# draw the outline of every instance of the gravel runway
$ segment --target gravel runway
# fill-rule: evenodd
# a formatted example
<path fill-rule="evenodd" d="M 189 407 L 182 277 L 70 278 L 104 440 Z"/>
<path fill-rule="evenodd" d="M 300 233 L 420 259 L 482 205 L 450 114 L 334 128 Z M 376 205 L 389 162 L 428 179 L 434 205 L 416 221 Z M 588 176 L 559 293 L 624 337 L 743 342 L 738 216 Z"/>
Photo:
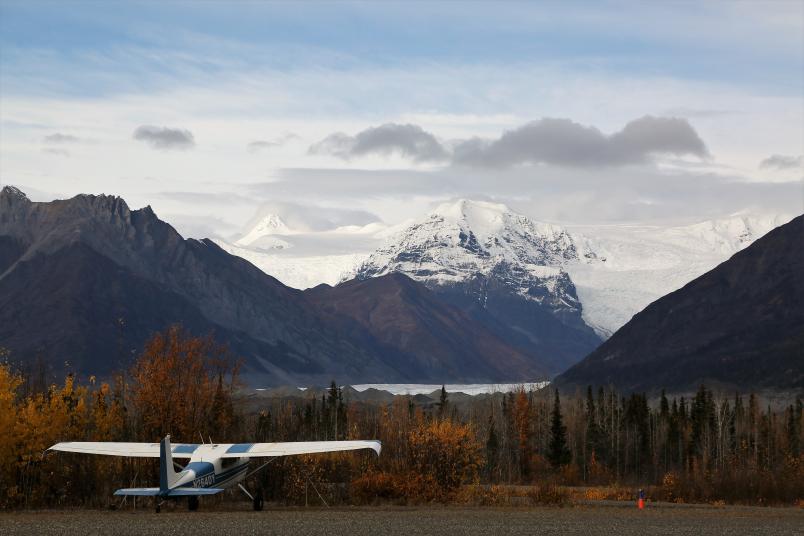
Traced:
<path fill-rule="evenodd" d="M 210 511 L 188 512 L 182 509 L 163 510 L 159 515 L 149 511 L 50 511 L 0 513 L 0 534 L 7 536 L 22 534 L 43 535 L 187 535 L 198 536 L 275 534 L 280 535 L 327 535 L 374 536 L 391 534 L 420 535 L 430 534 L 473 535 L 487 534 L 504 535 L 560 534 L 565 535 L 604 534 L 608 536 L 639 535 L 686 535 L 719 534 L 733 536 L 745 534 L 768 535 L 804 535 L 804 510 L 796 508 L 698 507 L 652 506 L 641 512 L 631 505 L 581 505 L 561 508 L 520 508 L 396 507 L 282 509 L 267 509 L 261 512 L 243 511 Z"/>

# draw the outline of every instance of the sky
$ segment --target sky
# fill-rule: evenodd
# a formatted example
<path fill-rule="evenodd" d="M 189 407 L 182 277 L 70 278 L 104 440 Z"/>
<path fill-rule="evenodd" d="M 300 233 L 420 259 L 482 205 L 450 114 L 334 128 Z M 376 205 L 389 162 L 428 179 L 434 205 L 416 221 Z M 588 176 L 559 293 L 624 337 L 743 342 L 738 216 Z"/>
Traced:
<path fill-rule="evenodd" d="M 537 220 L 561 223 L 690 222 L 742 213 L 804 213 L 804 3 L 799 1 L 731 2 L 483 2 L 403 3 L 134 2 L 0 1 L 0 184 L 16 185 L 37 201 L 90 193 L 119 194 L 134 208 L 149 205 L 187 237 L 234 236 L 258 213 L 281 209 L 287 218 L 319 229 L 378 221 L 391 225 L 420 215 L 441 201 L 462 197 L 501 201 Z"/>

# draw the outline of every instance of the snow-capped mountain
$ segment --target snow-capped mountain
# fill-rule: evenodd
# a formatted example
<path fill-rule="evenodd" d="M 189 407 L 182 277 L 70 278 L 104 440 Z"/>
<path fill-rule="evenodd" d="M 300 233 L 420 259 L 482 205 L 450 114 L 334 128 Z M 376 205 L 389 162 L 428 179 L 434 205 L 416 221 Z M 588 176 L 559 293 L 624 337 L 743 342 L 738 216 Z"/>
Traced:
<path fill-rule="evenodd" d="M 412 225 L 375 252 L 355 270 L 355 277 L 364 278 L 396 271 L 404 273 L 431 286 L 468 280 L 481 274 L 495 277 L 521 296 L 551 308 L 554 314 L 580 312 L 584 322 L 605 339 L 645 306 L 713 268 L 772 229 L 791 220 L 789 216 L 758 216 L 743 214 L 682 226 L 668 227 L 624 225 L 563 227 L 534 221 L 500 204 L 461 200 L 442 205 L 421 221 Z"/>
<path fill-rule="evenodd" d="M 535 222 L 511 211 L 505 205 L 463 199 L 455 202 L 442 204 L 422 221 L 412 225 L 371 255 L 355 271 L 354 276 L 360 279 L 379 276 L 392 272 L 400 272 L 434 287 L 447 286 L 480 277 L 503 279 L 510 290 L 526 299 L 535 301 L 557 311 L 580 311 L 580 305 L 563 265 L 570 261 L 580 261 L 578 249 L 572 236 L 559 226 Z M 482 304 L 486 299 L 482 286 L 476 299 Z M 583 255 L 594 257 L 592 252 Z"/>
<path fill-rule="evenodd" d="M 472 301 L 482 305 L 488 286 L 506 286 L 513 295 L 540 305 L 573 324 L 578 318 L 605 339 L 645 306 L 715 267 L 772 229 L 790 220 L 791 216 L 742 214 L 680 226 L 655 226 L 618 224 L 589 226 L 540 223 L 496 203 L 464 200 L 443 204 L 423 218 L 394 227 L 376 223 L 311 232 L 290 229 L 281 218 L 269 214 L 260 216 L 241 238 L 233 242 L 215 241 L 225 250 L 246 259 L 289 286 L 304 289 L 323 283 L 331 285 L 356 277 L 365 278 L 399 271 L 432 287 L 446 288 L 457 283 L 470 283 Z M 282 240 L 286 245 L 271 248 L 271 240 Z"/>
<path fill-rule="evenodd" d="M 570 263 L 588 263 L 595 259 L 595 254 L 579 244 L 567 231 L 559 226 L 535 222 L 499 204 L 463 199 L 441 205 L 420 222 L 414 223 L 368 257 L 354 272 L 354 278 L 363 279 L 401 272 L 446 296 L 453 303 L 471 311 L 522 345 L 541 353 L 552 366 L 559 369 L 579 359 L 601 341 L 581 318 L 582 307 L 571 279 L 564 266 Z"/>

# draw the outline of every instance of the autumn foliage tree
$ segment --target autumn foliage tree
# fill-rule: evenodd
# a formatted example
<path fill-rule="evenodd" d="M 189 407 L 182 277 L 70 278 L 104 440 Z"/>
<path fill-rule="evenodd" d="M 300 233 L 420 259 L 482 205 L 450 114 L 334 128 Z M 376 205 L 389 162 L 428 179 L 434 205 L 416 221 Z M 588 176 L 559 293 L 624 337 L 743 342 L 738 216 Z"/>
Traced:
<path fill-rule="evenodd" d="M 152 337 L 131 371 L 131 388 L 132 402 L 138 418 L 139 435 L 144 439 L 157 440 L 169 433 L 179 440 L 188 442 L 199 436 L 222 441 L 230 437 L 236 424 L 232 396 L 237 384 L 238 365 L 232 362 L 225 347 L 216 344 L 212 336 L 202 337 L 193 337 L 179 326 L 173 326 L 164 333 L 158 333 Z"/>
<path fill-rule="evenodd" d="M 470 425 L 443 419 L 433 419 L 422 423 L 410 432 L 408 438 L 410 461 L 410 471 L 420 479 L 422 485 L 433 486 L 434 495 L 445 496 L 457 490 L 461 484 L 473 482 L 477 480 L 482 459 L 482 447 Z"/>
<path fill-rule="evenodd" d="M 17 440 L 14 433 L 17 417 L 16 392 L 22 381 L 20 376 L 13 373 L 10 367 L 4 363 L 0 363 L 0 489 L 9 491 L 16 485 L 15 476 L 16 448 Z M 4 498 L 0 498 L 1 505 Z"/>

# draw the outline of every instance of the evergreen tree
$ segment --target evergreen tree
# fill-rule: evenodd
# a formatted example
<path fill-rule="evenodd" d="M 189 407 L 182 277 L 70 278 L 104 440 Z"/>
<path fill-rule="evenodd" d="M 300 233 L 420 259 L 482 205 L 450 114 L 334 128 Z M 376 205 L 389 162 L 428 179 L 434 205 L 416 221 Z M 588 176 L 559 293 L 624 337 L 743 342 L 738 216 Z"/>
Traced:
<path fill-rule="evenodd" d="M 486 465 L 488 478 L 493 481 L 494 477 L 494 469 L 496 469 L 499 450 L 499 440 L 496 431 L 493 416 L 490 415 L 489 420 L 489 427 L 488 438 L 486 442 Z"/>
<path fill-rule="evenodd" d="M 595 401 L 593 397 L 591 386 L 589 386 L 587 391 L 586 412 L 586 458 L 590 460 L 593 454 L 597 460 L 603 460 L 605 457 L 605 442 L 600 425 L 598 423 L 598 410 L 595 405 Z"/>
<path fill-rule="evenodd" d="M 556 389 L 554 405 L 551 418 L 551 434 L 548 453 L 548 459 L 555 468 L 569 464 L 571 460 L 571 454 L 567 446 L 566 431 L 566 427 L 563 423 L 560 404 L 559 392 Z"/>
<path fill-rule="evenodd" d="M 440 396 L 438 404 L 438 414 L 439 418 L 443 418 L 446 414 L 447 409 L 448 405 L 448 396 L 444 385 L 442 385 Z"/>
<path fill-rule="evenodd" d="M 662 389 L 661 393 L 660 406 L 660 417 L 665 421 L 669 416 L 670 409 L 669 407 L 668 398 L 667 400 L 665 389 Z"/>
<path fill-rule="evenodd" d="M 798 425 L 796 411 L 792 403 L 787 410 L 787 423 L 786 432 L 789 449 L 790 454 L 795 457 L 798 457 L 800 450 Z"/>

